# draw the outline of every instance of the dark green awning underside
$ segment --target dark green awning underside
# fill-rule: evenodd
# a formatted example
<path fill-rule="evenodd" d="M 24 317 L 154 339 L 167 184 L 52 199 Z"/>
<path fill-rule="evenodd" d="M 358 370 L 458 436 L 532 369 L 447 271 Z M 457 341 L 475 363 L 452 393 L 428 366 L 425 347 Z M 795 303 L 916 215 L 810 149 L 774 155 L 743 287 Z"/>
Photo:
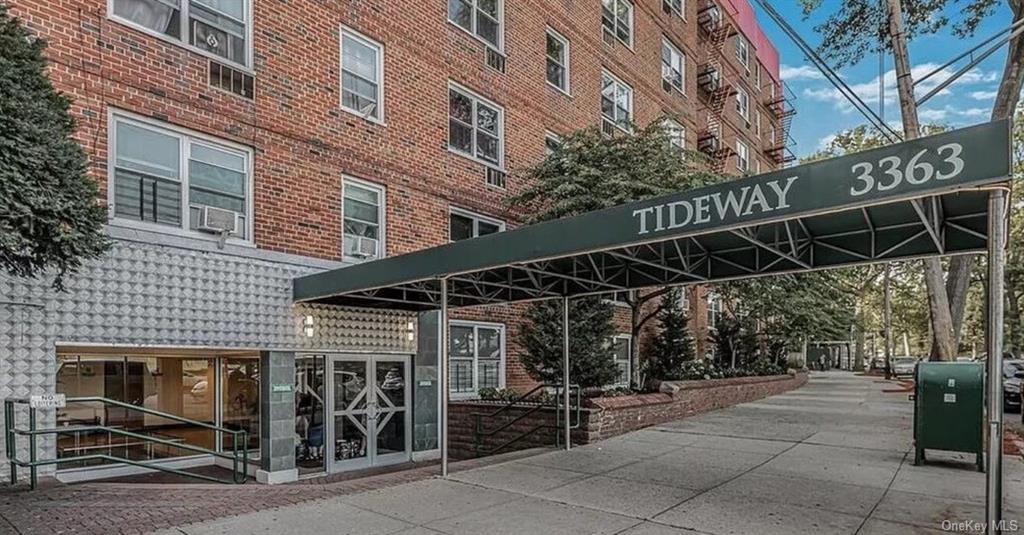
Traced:
<path fill-rule="evenodd" d="M 1001 121 L 659 198 L 634 203 L 303 277 L 294 280 L 295 301 L 377 308 L 424 310 L 440 307 L 440 279 L 448 279 L 449 306 L 460 307 L 605 293 L 655 286 L 692 284 L 928 256 L 983 252 L 987 245 L 988 190 L 1002 185 L 1009 174 L 1009 122 Z M 717 210 L 724 198 L 752 200 L 760 190 L 763 202 L 744 205 L 749 209 Z M 914 184 L 906 179 L 896 183 L 885 173 L 897 158 L 903 170 L 913 169 Z M 866 191 L 863 162 L 871 162 L 876 188 Z M 913 166 L 932 166 L 933 179 L 924 181 L 928 169 Z M 700 206 L 711 206 L 696 218 Z M 958 174 L 957 169 L 957 157 L 964 162 Z"/>

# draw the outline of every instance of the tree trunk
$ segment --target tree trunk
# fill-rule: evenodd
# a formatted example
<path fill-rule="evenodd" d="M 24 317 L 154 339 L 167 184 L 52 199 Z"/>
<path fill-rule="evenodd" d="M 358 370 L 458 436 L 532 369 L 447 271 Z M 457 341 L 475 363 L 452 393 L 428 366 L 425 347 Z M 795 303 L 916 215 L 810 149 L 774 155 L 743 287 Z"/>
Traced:
<path fill-rule="evenodd" d="M 904 31 L 901 0 L 887 0 L 889 15 L 889 30 L 892 42 L 899 98 L 905 139 L 918 139 L 920 130 L 906 38 Z M 924 259 L 923 264 L 928 297 L 934 344 L 934 360 L 950 361 L 956 357 L 953 336 L 953 325 L 941 262 L 936 258 Z"/>
<path fill-rule="evenodd" d="M 1018 35 L 1009 42 L 1008 52 L 1002 77 L 990 118 L 994 121 L 1011 117 L 1017 106 L 1024 81 L 1024 35 Z M 954 344 L 959 345 L 971 274 L 978 259 L 978 255 L 964 255 L 953 257 L 950 261 L 949 271 L 946 287 L 950 309 Z M 1014 15 L 1013 19 L 1014 23 L 1024 18 L 1024 0 L 1007 0 Z M 933 349 L 933 360 L 936 353 Z"/>

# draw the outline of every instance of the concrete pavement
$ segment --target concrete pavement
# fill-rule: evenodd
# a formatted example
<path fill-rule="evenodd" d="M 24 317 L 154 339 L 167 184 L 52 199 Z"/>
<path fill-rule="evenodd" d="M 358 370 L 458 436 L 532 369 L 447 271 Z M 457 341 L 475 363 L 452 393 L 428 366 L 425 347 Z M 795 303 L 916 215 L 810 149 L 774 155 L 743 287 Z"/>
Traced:
<path fill-rule="evenodd" d="M 954 531 L 948 522 L 982 521 L 984 506 L 984 475 L 973 470 L 971 455 L 930 455 L 943 463 L 914 468 L 910 451 L 912 408 L 905 394 L 884 394 L 880 380 L 838 372 L 814 373 L 808 385 L 796 391 L 640 431 L 566 452 L 553 452 L 453 474 L 449 479 L 433 479 L 182 527 L 163 533 L 195 535 L 258 533 L 407 534 L 626 534 L 631 535 L 712 534 L 928 534 Z M 1006 519 L 1024 521 L 1024 462 L 1006 458 Z M 958 531 L 970 531 L 970 523 Z"/>

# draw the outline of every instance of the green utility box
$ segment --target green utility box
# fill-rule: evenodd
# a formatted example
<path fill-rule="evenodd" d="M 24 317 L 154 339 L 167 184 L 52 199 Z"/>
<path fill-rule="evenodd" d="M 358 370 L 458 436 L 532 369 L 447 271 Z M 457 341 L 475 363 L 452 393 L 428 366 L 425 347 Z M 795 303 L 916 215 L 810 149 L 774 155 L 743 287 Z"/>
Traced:
<path fill-rule="evenodd" d="M 916 367 L 915 376 L 914 417 L 915 466 L 925 461 L 925 449 L 931 449 L 975 453 L 978 470 L 984 472 L 983 441 L 985 389 L 985 370 L 983 364 L 974 362 L 919 362 Z"/>

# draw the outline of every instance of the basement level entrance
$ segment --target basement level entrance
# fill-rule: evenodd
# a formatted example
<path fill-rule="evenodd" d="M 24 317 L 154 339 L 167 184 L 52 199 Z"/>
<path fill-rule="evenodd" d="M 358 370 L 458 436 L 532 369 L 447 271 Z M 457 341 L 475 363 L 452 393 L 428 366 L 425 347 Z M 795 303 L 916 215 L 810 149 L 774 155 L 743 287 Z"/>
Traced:
<path fill-rule="evenodd" d="M 1010 121 L 999 121 L 755 176 L 534 225 L 295 279 L 292 291 L 296 302 L 411 310 L 441 309 L 440 355 L 448 355 L 448 308 L 558 298 L 564 305 L 563 383 L 568 384 L 568 299 L 659 286 L 696 284 L 926 257 L 988 252 L 988 394 L 989 455 L 987 525 L 995 526 L 1001 515 L 1001 492 L 1003 269 L 1010 170 Z M 441 358 L 436 375 L 442 394 L 440 436 L 443 475 L 447 475 L 447 361 Z M 569 389 L 565 387 L 565 445 L 569 447 Z"/>

